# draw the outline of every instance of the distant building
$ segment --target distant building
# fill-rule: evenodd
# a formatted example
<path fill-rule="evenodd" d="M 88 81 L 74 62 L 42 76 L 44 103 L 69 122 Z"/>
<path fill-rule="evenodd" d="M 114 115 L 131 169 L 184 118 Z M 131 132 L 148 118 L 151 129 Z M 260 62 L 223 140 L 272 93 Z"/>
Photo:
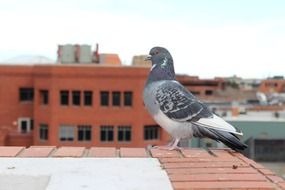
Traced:
<path fill-rule="evenodd" d="M 265 93 L 285 93 L 285 80 L 283 79 L 279 79 L 281 78 L 276 79 L 272 78 L 274 79 L 267 79 L 262 81 L 259 87 L 258 91 Z"/>
<path fill-rule="evenodd" d="M 145 109 L 142 100 L 142 92 L 149 69 L 140 67 L 118 66 L 110 66 L 63 64 L 65 65 L 50 65 L 18 66 L 0 65 L 0 72 L 1 77 L 0 86 L 0 145 L 19 145 L 23 146 L 36 145 L 53 145 L 58 146 L 62 145 L 81 146 L 105 146 L 128 147 L 142 147 L 151 144 L 155 145 L 164 144 L 169 140 L 168 134 L 158 126 L 154 122 Z"/>
<path fill-rule="evenodd" d="M 222 78 L 210 79 L 199 79 L 199 77 L 195 76 L 182 75 L 178 75 L 177 78 L 190 92 L 196 96 L 205 100 L 210 99 L 216 95 L 217 95 L 217 91 L 222 90 L 224 89 L 225 85 L 224 81 Z"/>
<path fill-rule="evenodd" d="M 148 61 L 144 59 L 148 56 L 146 55 L 135 55 L 134 57 L 133 55 L 132 64 L 134 66 L 149 66 L 150 68 L 151 64 L 151 61 Z"/>
<path fill-rule="evenodd" d="M 57 53 L 58 55 L 57 62 L 60 64 L 106 64 L 117 65 L 121 65 L 121 61 L 118 55 L 119 54 L 106 53 L 100 54 L 99 51 L 99 46 L 100 45 L 96 44 L 96 50 L 92 52 L 91 46 L 85 44 L 81 45 L 77 44 L 73 45 L 71 44 L 67 44 L 65 45 L 60 45 L 59 44 Z"/>
<path fill-rule="evenodd" d="M 138 147 L 144 147 L 148 145 L 157 145 L 166 144 L 170 139 L 169 135 L 157 125 L 144 108 L 142 94 L 145 82 L 151 65 L 145 61 L 145 56 L 133 56 L 133 66 L 122 66 L 118 54 L 99 54 L 98 45 L 93 53 L 89 45 L 67 45 L 58 47 L 58 64 L 22 65 L 0 65 L 0 145 L 17 145 L 21 146 L 40 145 L 67 146 L 80 146 L 89 147 L 93 146 Z M 243 79 L 235 77 L 229 80 L 223 78 L 207 79 L 201 79 L 197 76 L 177 75 L 177 80 L 181 82 L 189 91 L 208 104 L 213 111 L 222 116 L 230 118 L 236 118 L 250 113 L 254 109 L 247 104 L 256 100 L 256 88 L 240 88 Z M 259 88 L 267 92 L 272 88 L 277 91 L 284 91 L 284 79 L 270 79 L 262 82 Z M 283 107 L 277 109 L 270 112 L 276 120 L 283 116 L 280 111 Z M 192 146 L 199 146 L 203 140 L 194 139 Z M 238 83 L 238 87 L 228 85 L 228 81 Z M 189 141 L 182 141 L 182 145 L 189 146 Z M 247 83 L 255 83 L 253 79 Z M 258 111 L 266 108 L 261 106 Z"/>
<path fill-rule="evenodd" d="M 64 145 L 77 146 L 87 146 L 143 147 L 150 144 L 155 145 L 165 144 L 169 139 L 168 134 L 157 125 L 149 115 L 144 107 L 142 99 L 142 93 L 146 78 L 149 72 L 149 67 L 131 66 L 123 66 L 116 64 L 104 64 L 101 66 L 97 64 L 66 64 L 23 66 L 0 65 L 0 73 L 1 77 L 0 86 L 0 145 L 19 145 L 23 146 L 36 145 L 51 145 L 60 146 Z M 223 85 L 222 80 L 201 80 L 196 77 L 184 76 L 177 76 L 178 79 L 195 94 L 201 97 L 212 97 Z"/>
<path fill-rule="evenodd" d="M 121 65 L 121 61 L 118 55 L 119 54 L 112 54 L 102 53 L 104 54 L 99 54 L 99 64 L 106 64 L 117 65 Z"/>

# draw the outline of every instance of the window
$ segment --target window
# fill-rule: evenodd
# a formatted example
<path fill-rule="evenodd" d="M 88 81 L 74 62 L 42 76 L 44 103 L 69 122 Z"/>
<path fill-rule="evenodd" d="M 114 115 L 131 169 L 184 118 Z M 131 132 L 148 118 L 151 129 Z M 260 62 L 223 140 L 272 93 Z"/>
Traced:
<path fill-rule="evenodd" d="M 121 98 L 120 94 L 121 96 L 120 92 L 115 91 L 117 92 L 112 92 L 112 102 L 113 106 L 120 106 L 120 96 Z"/>
<path fill-rule="evenodd" d="M 101 141 L 105 142 L 108 141 L 113 141 L 114 137 L 114 127 L 112 126 L 101 126 L 100 137 Z"/>
<path fill-rule="evenodd" d="M 40 104 L 45 105 L 47 105 L 49 100 L 48 91 L 49 90 L 40 90 Z"/>
<path fill-rule="evenodd" d="M 20 125 L 21 134 L 22 133 L 27 133 L 28 131 L 28 121 L 26 120 L 21 120 Z"/>
<path fill-rule="evenodd" d="M 109 92 L 105 91 L 103 91 L 100 93 L 101 97 L 101 106 L 108 106 L 109 104 Z"/>
<path fill-rule="evenodd" d="M 67 125 L 62 125 L 61 127 L 60 125 L 59 137 L 60 141 L 73 141 L 74 139 L 74 128 L 76 127 Z"/>
<path fill-rule="evenodd" d="M 19 97 L 20 101 L 33 101 L 34 95 L 34 89 L 32 88 L 20 88 L 19 91 Z"/>
<path fill-rule="evenodd" d="M 84 91 L 84 105 L 87 106 L 92 106 L 92 95 L 93 95 L 92 91 Z"/>
<path fill-rule="evenodd" d="M 124 106 L 132 106 L 132 100 L 133 96 L 132 98 L 133 94 L 133 93 L 129 91 L 125 92 L 124 93 Z"/>
<path fill-rule="evenodd" d="M 46 124 L 40 124 L 39 134 L 40 138 L 40 140 L 48 140 L 48 125 Z"/>
<path fill-rule="evenodd" d="M 79 91 L 72 91 L 72 104 L 78 106 L 80 106 L 80 100 L 81 92 Z"/>
<path fill-rule="evenodd" d="M 63 105 L 68 105 L 69 103 L 69 91 L 63 90 L 64 91 L 60 91 L 60 104 Z"/>
<path fill-rule="evenodd" d="M 206 90 L 205 93 L 207 95 L 212 95 L 213 93 L 213 91 L 211 90 Z"/>
<path fill-rule="evenodd" d="M 127 141 L 125 142 L 131 141 L 131 127 L 129 126 L 119 126 L 118 129 L 118 141 L 122 142 L 123 141 Z"/>
<path fill-rule="evenodd" d="M 160 135 L 160 127 L 157 125 L 146 125 L 148 126 L 144 126 L 144 139 L 147 140 L 158 140 Z"/>
<path fill-rule="evenodd" d="M 18 131 L 21 133 L 27 133 L 31 131 L 33 127 L 33 120 L 29 118 L 19 118 L 18 121 Z"/>
<path fill-rule="evenodd" d="M 91 141 L 91 126 L 89 125 L 79 125 L 78 128 L 78 141 Z"/>

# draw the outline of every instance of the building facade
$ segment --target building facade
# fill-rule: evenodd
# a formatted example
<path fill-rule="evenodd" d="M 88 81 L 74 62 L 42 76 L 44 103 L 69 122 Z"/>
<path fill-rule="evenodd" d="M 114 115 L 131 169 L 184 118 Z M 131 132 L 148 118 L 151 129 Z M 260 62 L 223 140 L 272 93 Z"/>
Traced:
<path fill-rule="evenodd" d="M 149 67 L 140 66 L 105 65 L 99 64 L 55 64 L 51 65 L 32 65 L 28 66 L 4 65 L 0 65 L 0 145 L 19 145 L 23 146 L 38 145 L 72 146 L 83 146 L 87 147 L 94 146 L 137 147 L 144 147 L 148 145 L 161 145 L 167 143 L 170 139 L 167 133 L 159 127 L 149 115 L 144 107 L 142 93 L 147 76 L 149 72 Z M 222 88 L 222 80 L 200 80 L 196 77 L 177 76 L 177 78 L 195 94 L 209 97 L 213 95 L 215 91 Z"/>
<path fill-rule="evenodd" d="M 285 80 L 283 79 L 266 79 L 268 80 L 263 80 L 260 85 L 258 90 L 261 92 L 266 93 L 285 93 Z"/>
<path fill-rule="evenodd" d="M 150 144 L 155 145 L 164 144 L 169 140 L 169 136 L 151 119 L 144 107 L 142 99 L 142 92 L 149 68 L 118 66 L 80 65 L 38 65 L 34 66 L 0 66 L 1 79 L 0 84 L 0 123 L 1 145 L 62 145 L 83 146 L 87 147 L 92 146 L 140 147 L 145 146 Z"/>

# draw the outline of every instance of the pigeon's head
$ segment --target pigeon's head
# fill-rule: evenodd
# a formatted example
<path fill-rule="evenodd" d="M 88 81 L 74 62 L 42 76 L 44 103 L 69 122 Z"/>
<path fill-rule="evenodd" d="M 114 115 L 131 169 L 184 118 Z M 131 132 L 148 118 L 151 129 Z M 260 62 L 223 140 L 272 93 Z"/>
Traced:
<path fill-rule="evenodd" d="M 146 60 L 150 60 L 152 62 L 152 66 L 151 71 L 152 75 L 155 75 L 155 78 L 168 79 L 173 79 L 175 78 L 175 74 L 174 69 L 172 56 L 171 55 L 167 49 L 162 47 L 153 47 L 150 51 L 148 57 L 147 55 Z"/>
<path fill-rule="evenodd" d="M 152 65 L 160 63 L 161 62 L 162 64 L 164 59 L 172 60 L 172 56 L 171 55 L 167 49 L 162 47 L 153 47 L 150 51 L 148 57 L 147 55 L 146 60 L 150 60 L 152 61 Z"/>

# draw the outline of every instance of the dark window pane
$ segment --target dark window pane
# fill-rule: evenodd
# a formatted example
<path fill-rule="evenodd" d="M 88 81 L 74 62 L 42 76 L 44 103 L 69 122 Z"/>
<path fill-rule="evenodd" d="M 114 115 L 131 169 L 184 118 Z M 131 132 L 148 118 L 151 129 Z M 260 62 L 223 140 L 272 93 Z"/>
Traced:
<path fill-rule="evenodd" d="M 118 141 L 131 141 L 131 126 L 119 126 L 118 129 Z"/>
<path fill-rule="evenodd" d="M 69 103 L 69 91 L 63 90 L 65 91 L 60 91 L 60 104 L 63 105 L 68 105 Z"/>
<path fill-rule="evenodd" d="M 90 141 L 91 139 L 91 126 L 89 125 L 79 125 L 78 128 L 78 141 Z"/>
<path fill-rule="evenodd" d="M 211 90 L 206 90 L 205 93 L 207 95 L 212 95 L 213 93 L 213 91 Z"/>
<path fill-rule="evenodd" d="M 144 126 L 144 139 L 147 140 L 155 140 L 159 139 L 159 137 L 160 127 L 156 125 L 146 125 L 148 126 Z"/>
<path fill-rule="evenodd" d="M 126 131 L 125 134 L 125 140 L 127 141 L 131 141 L 131 131 Z"/>
<path fill-rule="evenodd" d="M 40 132 L 39 130 L 40 136 L 40 140 L 48 140 L 48 125 L 46 124 L 40 124 Z"/>
<path fill-rule="evenodd" d="M 112 126 L 101 126 L 100 129 L 100 137 L 101 141 L 113 141 L 114 139 L 114 127 Z"/>
<path fill-rule="evenodd" d="M 19 91 L 19 97 L 20 101 L 33 101 L 34 95 L 34 89 L 32 88 L 20 88 Z"/>
<path fill-rule="evenodd" d="M 132 106 L 132 102 L 133 94 L 132 92 L 124 92 L 124 105 L 127 106 Z"/>
<path fill-rule="evenodd" d="M 118 131 L 118 141 L 123 141 L 123 131 Z"/>
<path fill-rule="evenodd" d="M 48 91 L 49 90 L 40 90 L 40 104 L 45 105 L 47 105 L 49 100 Z"/>
<path fill-rule="evenodd" d="M 84 105 L 87 106 L 91 106 L 92 104 L 92 95 L 93 95 L 92 91 L 84 91 Z"/>
<path fill-rule="evenodd" d="M 81 141 L 85 138 L 83 136 L 84 134 L 82 130 L 81 130 L 79 130 L 78 133 L 78 140 Z"/>
<path fill-rule="evenodd" d="M 111 131 L 108 131 L 108 141 L 113 141 L 113 131 L 109 130 Z"/>
<path fill-rule="evenodd" d="M 102 91 L 100 94 L 101 102 L 101 106 L 108 106 L 109 104 L 109 92 L 105 91 Z"/>
<path fill-rule="evenodd" d="M 91 130 L 87 130 L 86 132 L 85 130 L 85 136 L 86 140 L 91 140 Z"/>
<path fill-rule="evenodd" d="M 28 124 L 27 121 L 23 120 L 22 122 L 21 120 L 21 132 L 23 133 L 27 133 L 28 128 Z"/>
<path fill-rule="evenodd" d="M 72 91 L 72 104 L 78 106 L 80 105 L 80 98 L 81 92 L 79 91 Z"/>
<path fill-rule="evenodd" d="M 112 100 L 113 106 L 120 106 L 120 96 L 121 98 L 120 94 L 121 96 L 120 92 L 112 92 Z"/>
<path fill-rule="evenodd" d="M 106 131 L 101 129 L 100 136 L 101 141 L 106 141 Z"/>

